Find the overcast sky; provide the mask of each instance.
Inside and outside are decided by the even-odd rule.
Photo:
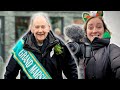
[[[103,17],[108,28],[112,33],[111,43],[114,43],[118,45],[119,47],[120,45],[120,11],[104,11],[104,13]]]

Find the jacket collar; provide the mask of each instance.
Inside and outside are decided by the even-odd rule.
[[[90,44],[91,45],[93,50],[97,50],[98,49],[106,46],[107,47],[110,43],[110,39],[108,38],[102,38],[102,39],[95,37],[93,41],[91,43],[88,38],[86,38],[86,42]]]
[[[108,38],[105,39],[101,38],[103,39],[95,38],[92,43],[93,50],[96,50],[103,47],[107,47],[110,43],[110,39]]]
[[[36,51],[40,53],[42,52],[39,50],[39,46],[37,44],[36,40],[34,36],[31,32],[30,30],[23,38],[25,42],[23,48],[27,50],[34,51]],[[51,30],[48,34],[48,35],[44,41],[43,42],[43,46],[42,47],[47,50],[49,48],[54,46],[59,42],[54,35],[52,31]],[[45,50],[44,49],[44,51],[45,51]]]

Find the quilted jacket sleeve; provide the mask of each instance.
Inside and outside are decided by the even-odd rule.
[[[110,47],[110,54],[111,66],[113,73],[114,71],[115,77],[116,79],[120,79],[120,47],[114,44],[111,44]]]

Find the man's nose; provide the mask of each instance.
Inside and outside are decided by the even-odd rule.
[[[38,30],[38,32],[42,32],[44,30],[40,27]]]

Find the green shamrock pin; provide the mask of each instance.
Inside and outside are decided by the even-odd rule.
[[[61,44],[56,44],[58,45],[55,45],[54,49],[56,54],[58,55],[63,53],[62,49],[64,49],[59,45]]]

